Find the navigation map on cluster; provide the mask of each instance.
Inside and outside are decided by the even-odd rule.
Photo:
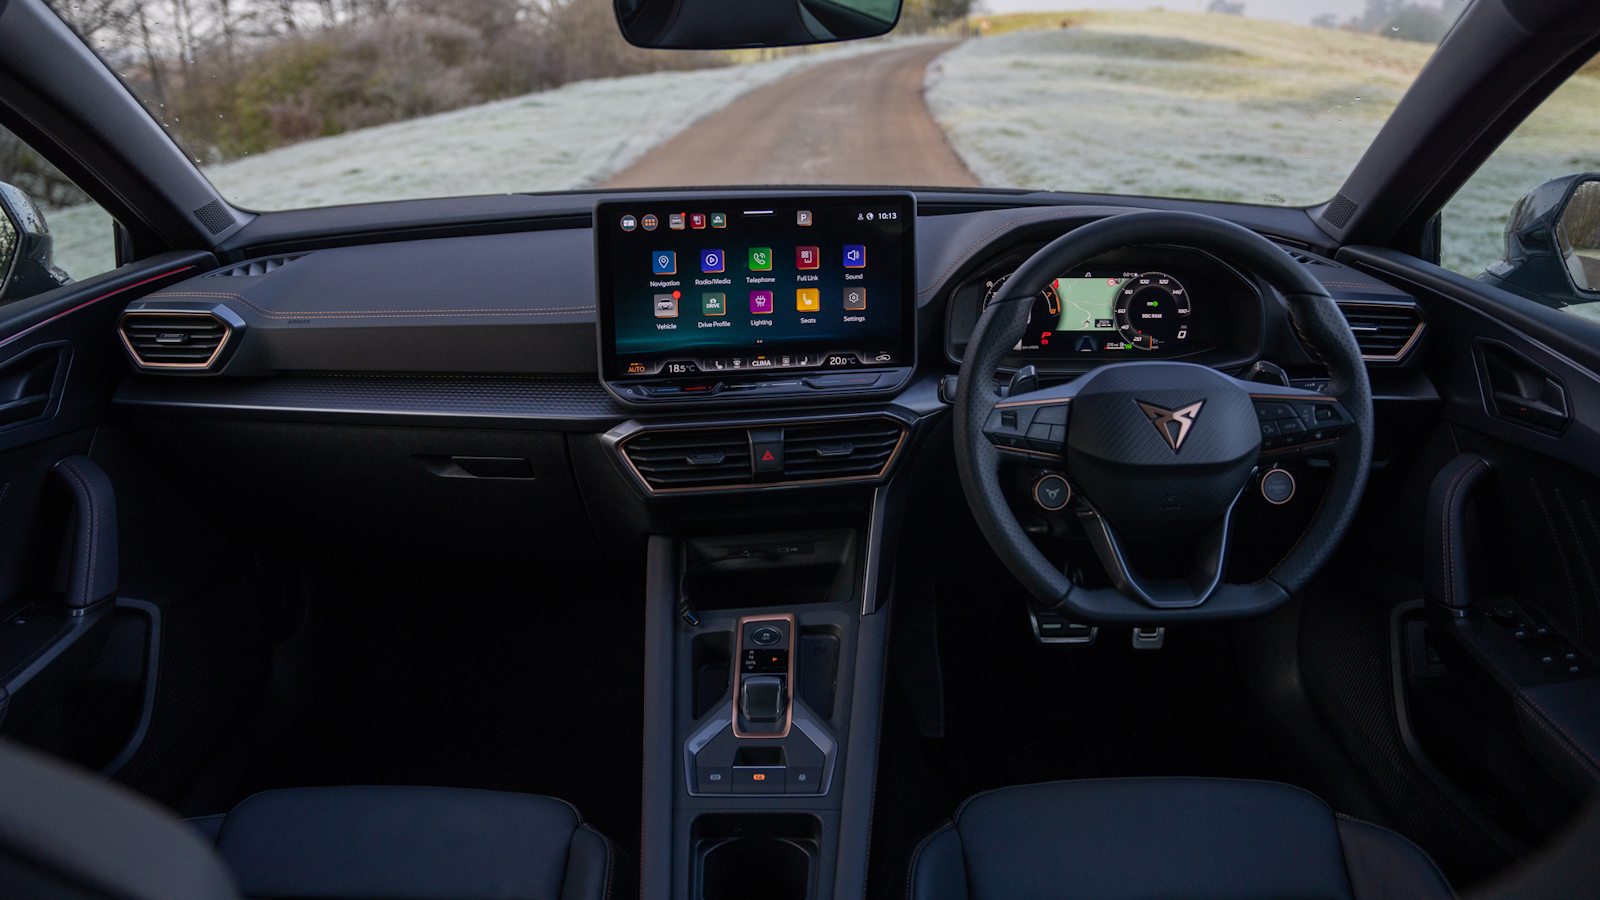
[[[1126,280],[1125,278],[1061,278],[1052,283],[1060,303],[1056,332],[1116,331],[1114,315],[1115,302]]]

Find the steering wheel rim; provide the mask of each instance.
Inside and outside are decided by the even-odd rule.
[[[1042,603],[1077,621],[1100,623],[1167,623],[1182,620],[1246,618],[1270,612],[1303,587],[1325,563],[1347,531],[1360,502],[1368,474],[1373,436],[1371,391],[1360,349],[1342,314],[1320,282],[1279,247],[1249,229],[1210,216],[1171,211],[1140,211],[1114,215],[1074,229],[1043,247],[1018,268],[980,317],[964,353],[954,405],[955,457],[964,493],[985,537],[1011,572]],[[1175,244],[1201,250],[1255,272],[1286,298],[1292,325],[1306,346],[1328,366],[1330,379],[1325,393],[1341,404],[1351,424],[1328,448],[1334,471],[1323,500],[1301,538],[1263,580],[1248,585],[1216,584],[1193,605],[1180,609],[1155,607],[1119,589],[1087,589],[1075,584],[1036,548],[1011,511],[1001,487],[999,469],[1001,454],[983,431],[997,403],[992,384],[1002,359],[1023,334],[1034,297],[1052,280],[1109,251],[1150,244]],[[1146,360],[1125,366],[1162,366],[1162,362]]]

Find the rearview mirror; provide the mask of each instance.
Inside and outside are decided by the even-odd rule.
[[[800,45],[880,36],[891,30],[899,19],[901,0],[614,0],[614,9],[620,29],[628,42],[640,47],[678,49],[722,49]]]
[[[0,303],[18,300],[53,289],[71,281],[67,274],[53,264],[53,242],[43,215],[27,192],[0,181]]]
[[[1556,308],[1600,302],[1600,173],[1581,173],[1551,180],[1532,190],[1514,205],[1505,228],[1505,257],[1490,266],[1480,280]]]

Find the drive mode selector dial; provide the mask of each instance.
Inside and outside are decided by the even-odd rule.
[[[1142,350],[1153,350],[1186,340],[1190,332],[1190,300],[1185,288],[1177,278],[1160,272],[1149,272],[1127,279],[1117,297],[1115,308],[1115,320],[1118,332],[1129,345]]]

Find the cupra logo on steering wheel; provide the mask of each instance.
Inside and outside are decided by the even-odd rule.
[[[1175,453],[1179,450],[1192,429],[1195,419],[1206,400],[1202,400],[1173,411],[1141,401],[1136,401],[1137,405],[1143,410]]]

